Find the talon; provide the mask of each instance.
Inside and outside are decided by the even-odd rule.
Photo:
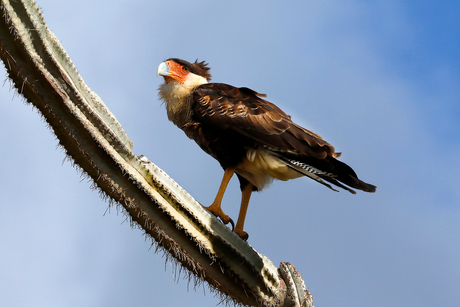
[[[229,224],[230,223],[232,227],[232,231],[234,231],[235,227],[234,221],[230,218],[229,220]]]
[[[248,233],[244,231],[240,231],[236,230],[237,231],[234,231],[242,240],[247,241],[249,237],[249,234]]]
[[[233,220],[220,209],[221,208],[216,209],[216,207],[212,205],[207,207],[205,205],[204,208],[206,209],[215,216],[219,218],[222,222],[222,223],[226,225],[227,224],[230,222],[234,229],[234,224]]]
[[[226,225],[231,221],[233,222],[230,217],[222,212],[223,213],[217,216],[221,219],[222,223]]]

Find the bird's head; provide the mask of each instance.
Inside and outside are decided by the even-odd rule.
[[[210,69],[205,62],[198,62],[198,59],[193,63],[183,60],[175,58],[170,58],[159,65],[157,72],[157,76],[163,76],[167,84],[171,82],[175,83],[179,83],[185,85],[200,85],[206,83],[208,83],[211,78],[209,71]]]

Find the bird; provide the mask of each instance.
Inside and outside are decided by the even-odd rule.
[[[335,148],[317,134],[300,126],[292,121],[291,117],[274,104],[264,99],[267,96],[246,87],[237,87],[223,83],[211,83],[210,66],[204,61],[189,62],[178,58],[170,58],[158,65],[157,76],[164,76],[164,82],[158,88],[159,98],[164,102],[168,119],[185,132],[186,136],[196,142],[200,148],[219,162],[225,172],[213,204],[205,208],[220,219],[225,224],[231,223],[234,232],[243,240],[247,240],[249,235],[244,230],[244,225],[251,194],[255,191],[260,191],[275,179],[285,181],[305,176],[335,191],[332,185],[336,186],[355,194],[354,189],[372,193],[376,191],[376,186],[361,181],[351,167],[337,159],[342,153],[335,152]],[[221,204],[226,188],[234,174],[239,180],[242,195],[239,213],[236,226],[231,218],[222,211]]]

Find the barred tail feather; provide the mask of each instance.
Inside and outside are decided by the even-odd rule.
[[[303,168],[298,166],[295,164],[290,162],[283,159],[287,166],[296,171],[318,182],[319,183],[324,185],[334,191],[338,192],[338,190],[334,189],[331,185],[323,181],[320,175],[318,175]]]
[[[357,192],[347,186],[368,192],[375,192],[377,187],[359,180],[355,172],[346,164],[330,157],[322,160],[316,159],[307,162],[289,158],[282,156],[277,156],[286,163],[287,166],[296,171],[322,184],[335,191],[336,191],[328,182],[336,186],[348,191],[353,194]]]

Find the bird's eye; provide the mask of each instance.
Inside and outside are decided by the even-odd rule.
[[[185,73],[186,72],[189,70],[187,67],[183,66],[182,69]]]

